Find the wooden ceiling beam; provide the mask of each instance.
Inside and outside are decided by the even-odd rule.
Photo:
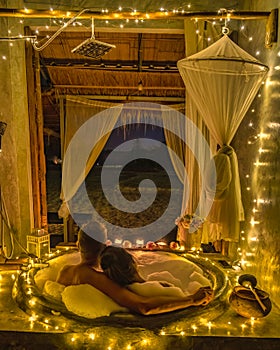
[[[83,9],[84,12],[77,17],[79,19],[88,19],[92,18],[106,20],[119,20],[124,19],[137,20],[135,19],[144,20],[164,19],[171,20],[182,20],[186,18],[196,20],[227,19],[246,20],[267,19],[271,12],[263,11],[241,11],[227,10],[220,13],[216,12],[197,12],[171,11],[149,12],[151,13],[135,11],[137,12],[126,12],[114,11],[116,12],[95,11],[88,9]],[[21,9],[17,9],[1,8],[0,13],[0,17],[13,17],[30,19],[39,18],[45,18],[58,19],[56,18],[71,19],[79,13],[73,11],[49,10]]]
[[[184,29],[176,28],[147,28],[139,27],[135,28],[131,27],[122,27],[124,28],[116,27],[103,27],[95,26],[94,30],[96,34],[97,33],[114,33],[137,34],[141,33],[144,34],[157,34],[180,35],[184,36]],[[30,27],[31,31],[39,31],[40,35],[44,36],[44,33],[56,32],[60,27],[53,24],[46,29],[46,26],[41,26],[43,25],[37,26],[31,25]],[[72,26],[64,29],[63,32],[80,33],[91,33],[92,31],[91,27],[79,26]]]
[[[97,100],[118,101],[128,101],[126,100],[133,101],[143,101],[160,102],[158,103],[165,101],[165,102],[176,103],[185,103],[185,97],[175,97],[167,96],[169,97],[161,96],[162,97],[156,96],[147,96],[127,95],[119,96],[118,94],[117,96],[111,95],[79,95],[79,97],[83,97],[88,99]],[[70,95],[59,95],[59,97],[65,97]]]
[[[47,58],[49,59],[44,59],[41,63],[44,67],[49,68],[58,67],[62,69],[91,69],[105,71],[116,71],[120,72],[127,71],[132,73],[141,71],[142,72],[146,72],[155,73],[160,72],[177,73],[178,75],[177,61],[175,62],[168,61],[164,62],[154,61],[142,63],[140,71],[137,64],[138,63],[131,64],[131,62],[117,61],[104,61],[98,64],[89,60],[78,60],[69,59]]]
[[[64,84],[54,84],[52,88],[59,89],[71,88],[76,89],[102,89],[123,90],[138,90],[138,87],[132,86],[121,86],[117,85],[113,86],[95,85],[84,85]],[[185,87],[171,86],[167,86],[161,87],[163,86],[145,86],[144,89],[147,90],[181,90],[181,91],[185,90]]]

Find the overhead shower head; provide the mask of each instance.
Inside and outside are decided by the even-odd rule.
[[[75,53],[86,56],[96,59],[101,57],[110,51],[111,49],[117,47],[114,45],[102,42],[97,40],[96,41],[94,37],[91,37],[83,42],[79,45],[70,51],[73,53]]]
[[[107,53],[113,48],[117,47],[114,45],[95,40],[94,29],[94,18],[92,18],[92,36],[70,51],[73,53],[76,53],[96,59],[101,57]]]

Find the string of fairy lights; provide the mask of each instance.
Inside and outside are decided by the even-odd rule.
[[[90,327],[84,331],[75,333],[71,333],[71,324],[58,312],[54,310],[49,314],[45,312],[40,311],[37,298],[38,292],[34,287],[34,283],[32,275],[32,268],[36,263],[30,259],[30,267],[24,271],[20,270],[12,272],[0,272],[0,292],[5,293],[2,289],[2,284],[6,289],[9,284],[13,284],[16,279],[22,279],[25,285],[23,287],[27,299],[28,317],[29,330],[49,332],[63,333],[65,341],[72,348],[79,348],[80,344],[98,345],[102,342],[102,348],[107,350],[120,349],[125,349],[129,350],[154,348],[161,349],[165,348],[165,337],[169,336],[182,338],[182,342],[186,338],[192,336],[255,336],[257,329],[261,324],[261,320],[252,317],[249,319],[240,319],[240,322],[228,320],[224,323],[213,320],[204,316],[200,317],[195,317],[192,322],[187,322],[184,319],[173,322],[171,326],[164,326],[156,331],[139,332],[133,331],[129,337],[125,339],[125,344],[119,344],[119,336],[110,333],[110,336],[104,338],[105,327]],[[220,269],[219,264],[207,258],[201,256],[198,251],[194,256],[194,258],[202,259]],[[225,270],[226,280],[236,285],[238,284],[237,279],[232,277],[232,271]],[[58,250],[48,255],[51,257],[58,256],[62,252]],[[6,280],[10,279],[10,282]]]
[[[139,335],[137,339],[129,339],[122,349],[145,349],[151,347],[160,337],[173,336],[182,337],[202,335],[220,335],[233,336],[237,334],[244,336],[255,336],[255,327],[262,321],[257,319],[252,318],[250,319],[241,319],[239,326],[232,325],[230,320],[221,330],[221,325],[213,321],[205,319],[199,319],[191,325],[184,328],[183,324],[178,321],[178,326],[173,327],[175,330],[171,332],[168,328],[163,328],[156,334],[150,332],[148,336]],[[238,253],[241,267],[244,269],[251,266],[259,239],[258,234],[258,227],[261,221],[263,208],[272,203],[272,199],[267,195],[266,196],[256,195],[252,193],[252,214],[249,218],[250,229],[241,230],[240,234],[241,240],[238,249]],[[252,177],[256,169],[265,168],[268,164],[264,155],[270,152],[270,143],[271,134],[266,130],[259,130],[259,125],[255,122],[257,106],[252,106],[249,112],[252,117],[247,126],[251,131],[247,141],[248,145],[257,146],[258,148],[251,172],[245,175],[247,183],[246,190],[252,192]],[[30,330],[34,329],[35,324],[43,325],[44,331],[67,332],[67,323],[58,321],[59,315],[54,314],[49,317],[42,316],[33,311],[29,317]],[[78,348],[81,343],[94,344],[104,340],[103,334],[104,330],[92,329],[84,333],[70,334],[66,334],[68,344]],[[10,275],[5,272],[0,272],[0,292],[4,292],[2,287],[6,285],[5,278],[11,278],[13,282],[19,274],[25,279],[26,283],[31,285],[31,280],[28,272],[16,271]],[[247,41],[249,45],[254,43],[254,37],[250,35],[250,27],[241,21],[240,22],[238,31]],[[29,41],[34,39],[23,35],[22,33],[14,33],[12,27],[8,29],[8,34],[11,38],[8,45],[13,48],[15,40],[24,40]],[[55,19],[51,18],[49,25],[45,25],[45,31],[49,30],[51,26],[65,27],[66,19]],[[230,26],[230,17],[225,22],[224,18],[206,22],[215,27]],[[210,37],[206,38],[200,31],[197,26],[197,20],[194,20],[195,31],[196,35],[206,41],[209,45],[214,42],[217,38]],[[31,310],[36,310],[36,299],[33,294],[33,288],[28,288],[27,293]],[[117,342],[117,338],[112,336],[107,341],[105,350],[113,350],[116,346]],[[190,3],[184,9],[182,8],[169,11],[163,8],[158,10],[165,13],[167,18],[170,12],[183,12],[192,8]],[[263,96],[263,89],[268,88],[271,83],[268,79],[263,84],[257,96],[260,100]],[[149,20],[150,15],[147,13],[144,19],[135,18],[134,23],[139,24]],[[280,124],[272,122],[267,127],[268,130],[280,129]],[[118,24],[119,28],[124,28],[133,20],[125,19],[122,23]],[[82,21],[76,20],[70,25],[75,26],[85,26],[86,21]],[[256,56],[261,56],[263,48],[261,48],[251,53]],[[49,258],[53,257],[57,254],[61,254],[59,250],[49,254]],[[232,271],[226,271],[229,279],[232,280]],[[51,35],[48,33],[42,41],[49,39]],[[280,70],[280,66],[276,65],[271,69]],[[204,259],[199,251],[196,252],[200,259]],[[111,25],[109,20],[104,20],[105,25]],[[19,19],[19,24],[24,24],[24,19]],[[40,35],[40,30],[35,30],[35,35]],[[7,55],[2,55],[2,60],[7,60]],[[102,12],[109,13],[109,9],[103,9]],[[122,12],[123,8],[119,7],[117,11]],[[221,13],[217,12],[217,18]],[[280,57],[280,50],[277,55]],[[49,11],[54,11],[52,7]],[[30,10],[25,9],[26,13]],[[132,10],[136,13],[138,10]]]
[[[261,106],[264,100],[268,100],[272,93],[273,86],[275,82],[269,76],[263,83],[247,115],[249,121],[247,125],[247,138],[248,150],[253,156],[253,160],[249,167],[249,172],[245,175],[246,183],[245,191],[248,191],[252,209],[248,210],[249,214],[244,226],[246,228],[240,232],[241,240],[240,245],[238,248],[238,252],[240,259],[240,266],[244,269],[255,271],[257,262],[256,257],[260,250],[260,245],[266,230],[265,222],[269,220],[265,218],[265,214],[273,205],[273,194],[271,190],[271,183],[275,177],[274,170],[272,170],[273,164],[271,157],[275,151],[275,146],[280,127],[280,123],[268,120],[264,122],[263,113]],[[269,67],[272,76],[274,70],[278,71],[280,66],[274,63],[277,59],[270,63]],[[274,260],[268,253],[267,260]],[[271,279],[271,276],[265,276],[264,279]],[[276,57],[280,57],[280,52],[278,52]],[[280,287],[270,286],[274,289]],[[270,265],[270,261],[266,262]]]
[[[129,12],[132,17],[135,15],[136,19],[127,18],[122,20],[118,20],[117,26],[114,19],[110,20],[100,20],[100,25],[118,27],[121,29],[133,23],[140,26],[153,17],[153,12],[146,12],[140,19],[138,10],[129,8],[129,9],[119,6],[118,8],[113,10],[105,8],[101,9],[101,14],[112,14],[117,20],[119,14]],[[77,26],[91,28],[91,25],[89,21],[76,19],[72,21],[68,17],[72,14],[70,11],[66,13],[66,18],[53,18],[55,14],[54,6],[49,8],[50,14],[54,13],[48,24],[44,26],[44,33],[54,27],[57,27],[59,31],[69,25],[74,27]],[[40,30],[35,28],[34,36],[27,36],[22,33],[14,32],[15,25],[8,29],[8,35],[5,40],[9,41],[9,45],[13,47],[15,40],[24,40],[33,42],[37,45],[42,42],[44,42],[51,38],[52,34],[44,34],[44,37],[38,42],[37,38],[40,34]],[[231,20],[231,15],[232,11],[224,9],[219,9],[217,12],[217,18],[211,21],[207,19],[207,22],[220,31],[219,38],[222,34],[222,28],[228,26]],[[189,12],[192,7],[191,2],[183,7],[170,10],[161,8],[157,11],[165,16],[168,21],[170,14],[183,14]],[[253,36],[248,34],[249,30],[249,26],[245,25],[244,21],[240,21],[238,31],[246,38],[249,43],[254,41]],[[217,40],[219,37],[205,37],[203,30],[196,28],[195,32],[199,39],[206,41],[209,45]],[[17,22],[23,26],[25,23],[25,18],[19,18]],[[261,53],[261,49],[257,49],[254,55],[258,57]],[[31,11],[25,7],[23,12],[27,14]],[[3,54],[1,55],[2,60],[7,60],[7,56]],[[199,19],[193,19],[195,26]],[[71,25],[67,23],[71,21]],[[0,37],[0,41],[4,39]]]

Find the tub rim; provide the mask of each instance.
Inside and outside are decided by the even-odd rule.
[[[230,287],[228,278],[224,270],[217,264],[208,259],[190,253],[169,251],[163,251],[185,258],[195,264],[202,269],[205,276],[210,279],[214,292],[214,299],[206,306],[193,306],[183,309],[156,315],[143,315],[128,313],[113,313],[108,316],[103,316],[95,318],[86,318],[75,314],[67,310],[66,306],[52,297],[42,293],[35,282],[35,275],[42,268],[38,267],[32,267],[27,271],[21,271],[16,280],[13,287],[12,295],[19,307],[30,316],[36,313],[38,322],[44,322],[47,316],[49,325],[54,324],[63,318],[68,324],[68,328],[72,329],[93,327],[98,326],[105,326],[139,328],[157,331],[179,320],[185,320],[185,324],[191,324],[198,316],[202,317],[205,316],[211,321],[224,313],[228,307],[228,294]],[[48,261],[55,259],[62,255],[74,253],[77,249],[69,249],[61,254],[51,257]],[[33,302],[29,303],[32,297]]]

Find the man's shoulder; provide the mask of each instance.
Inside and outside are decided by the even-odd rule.
[[[59,270],[61,271],[65,271],[70,269],[74,267],[74,265],[65,265]]]
[[[66,265],[61,268],[59,272],[60,275],[69,275],[74,273],[76,269],[76,266],[78,265],[72,265],[68,264],[70,265]]]

